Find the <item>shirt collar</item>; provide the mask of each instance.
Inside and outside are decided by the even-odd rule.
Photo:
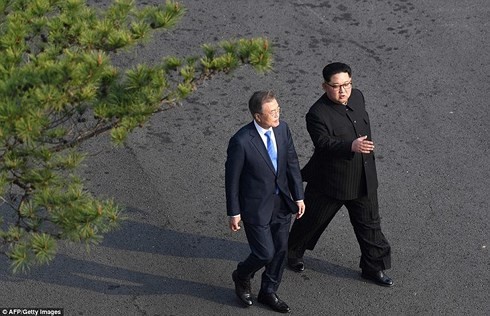
[[[255,120],[253,121],[256,128],[259,134],[264,135],[267,131],[271,131],[272,133],[272,127],[268,128],[270,129],[266,129],[262,128]]]

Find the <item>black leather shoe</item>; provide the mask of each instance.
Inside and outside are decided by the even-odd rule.
[[[289,313],[290,309],[288,305],[277,296],[277,294],[273,293],[267,293],[259,292],[258,298],[258,302],[259,302],[270,307],[271,308],[275,311],[282,313]]]
[[[303,272],[305,269],[303,258],[288,258],[288,267],[293,271],[299,273]]]
[[[250,306],[254,303],[252,301],[251,288],[250,279],[246,280],[240,279],[237,274],[237,273],[236,269],[232,274],[232,278],[235,284],[235,291],[238,298],[243,302],[246,307]]]
[[[362,271],[361,277],[373,281],[377,284],[383,286],[389,287],[393,286],[393,282],[391,278],[388,276],[382,271],[369,272],[367,271]]]

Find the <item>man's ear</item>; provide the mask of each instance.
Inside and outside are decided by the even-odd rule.
[[[327,89],[327,83],[323,82],[322,85],[321,84],[323,90],[326,91]]]

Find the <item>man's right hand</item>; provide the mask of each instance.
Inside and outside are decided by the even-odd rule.
[[[370,152],[374,150],[374,142],[367,140],[367,136],[361,136],[353,141],[352,143],[351,150],[354,152],[358,153],[367,154],[372,153]]]
[[[229,217],[229,226],[231,230],[235,232],[241,229],[239,223],[241,220],[241,216],[239,215],[237,216],[235,216]]]

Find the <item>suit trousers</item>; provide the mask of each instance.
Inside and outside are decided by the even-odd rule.
[[[245,279],[253,278],[256,272],[265,266],[262,276],[261,285],[261,292],[266,293],[275,293],[277,290],[281,281],[284,268],[285,259],[287,255],[287,250],[289,230],[291,221],[291,214],[285,203],[280,195],[274,195],[274,211],[269,225],[254,225],[244,222],[245,233],[250,247],[251,253],[246,259],[238,264],[237,270],[238,278]]]
[[[318,193],[315,189],[307,186],[305,192],[305,199],[306,211],[302,218],[294,222],[289,236],[288,255],[289,258],[302,258],[306,250],[313,250],[320,237],[341,207],[345,205],[348,211],[351,224],[352,224],[361,251],[360,268],[366,271],[379,271],[391,268],[391,249],[387,240],[381,230],[377,193],[376,191],[370,195],[351,200],[338,200],[330,197],[322,193]]]

